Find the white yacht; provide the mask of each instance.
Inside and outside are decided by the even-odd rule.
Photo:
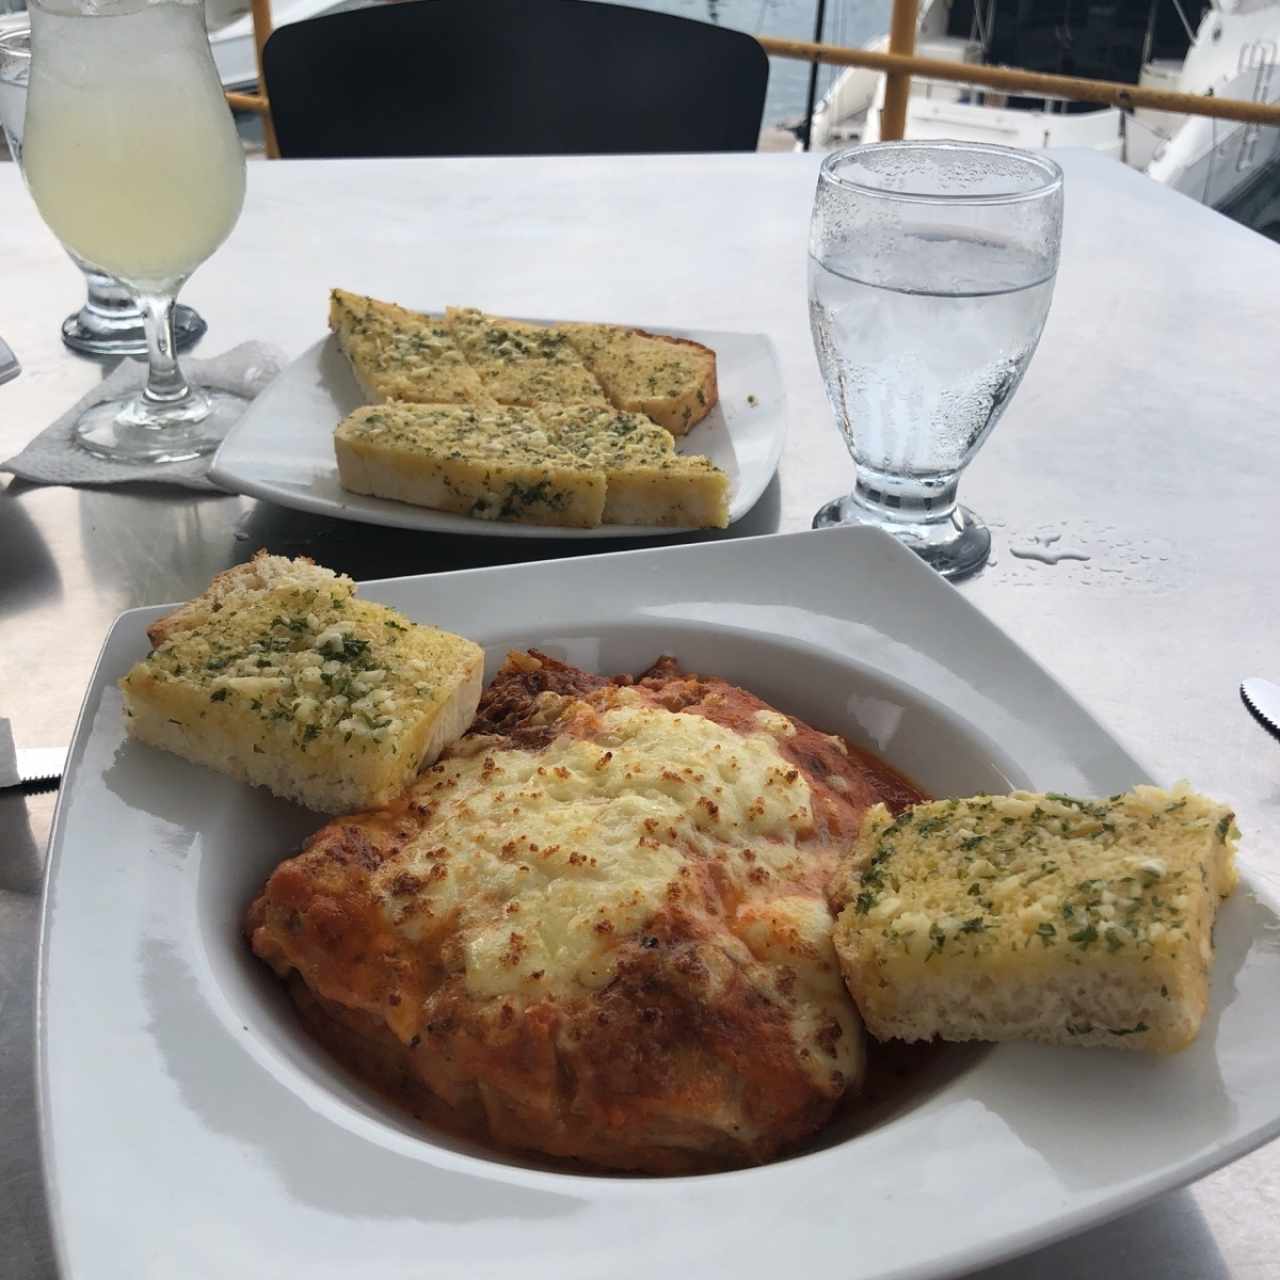
[[[1280,102],[1280,0],[1218,0],[1189,12],[1181,0],[1109,0],[1087,6],[1070,6],[1066,0],[926,0],[921,13],[916,49],[920,56],[964,63],[989,64],[1132,83],[1155,88],[1262,102]],[[1128,111],[1086,103],[1015,96],[913,76],[905,136],[980,140],[1020,147],[1083,146],[1097,149],[1204,203],[1221,209],[1242,201],[1271,163],[1280,161],[1280,129],[1142,109]],[[812,146],[820,149],[877,139],[885,86],[883,73],[850,67],[837,78],[813,115]],[[887,36],[865,47],[884,50]]]

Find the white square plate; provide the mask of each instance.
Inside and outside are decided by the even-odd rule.
[[[651,526],[609,525],[587,530],[487,521],[348,492],[339,485],[332,438],[336,424],[365,401],[332,334],[309,348],[279,374],[233,427],[212,461],[210,478],[225,489],[331,517],[418,530],[517,538],[595,538],[650,537],[682,531]],[[761,496],[777,468],[785,437],[785,400],[775,353],[770,340],[763,334],[654,328],[652,332],[693,339],[715,350],[720,400],[703,421],[677,443],[677,452],[705,454],[729,476],[729,517],[731,525],[749,512]]]
[[[143,629],[162,609],[126,612],[108,636],[82,711],[52,835],[39,972],[39,1075],[46,1176],[62,1273],[77,1280],[375,1277],[406,1280],[467,1276],[538,1280],[650,1280],[657,1275],[732,1275],[737,1280],[774,1280],[780,1272],[854,1280],[944,1276],[1029,1249],[1094,1223],[1241,1155],[1280,1131],[1274,1029],[1280,1021],[1280,953],[1274,909],[1249,877],[1219,916],[1211,1012],[1196,1045],[1172,1058],[1018,1045],[961,1053],[908,1108],[834,1127],[808,1152],[756,1170],[670,1180],[566,1174],[516,1158],[501,1159],[421,1130],[346,1077],[302,1033],[277,983],[240,937],[241,913],[273,868],[321,819],[124,737],[116,680],[148,648]],[[1074,699],[956,591],[876,530],[833,530],[369,583],[363,594],[482,640],[493,666],[509,646],[535,644],[590,669],[634,670],[671,651],[693,669],[722,673],[820,726],[868,743],[935,793],[1022,785],[1080,793],[1111,793],[1145,779],[1142,768]]]

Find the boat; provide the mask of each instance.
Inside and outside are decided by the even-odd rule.
[[[916,52],[921,57],[960,63],[1016,66],[1033,71],[1123,82],[1159,89],[1269,103],[1280,103],[1280,0],[1215,0],[1193,20],[1180,0],[1110,0],[1091,6],[1071,6],[1068,0],[927,0],[920,13]],[[904,136],[915,139],[961,138],[1026,148],[1080,146],[1096,149],[1203,203],[1224,210],[1258,200],[1254,194],[1280,161],[1280,129],[1139,108],[1132,110],[1053,98],[1021,97],[913,75]],[[850,67],[838,76],[811,119],[811,146],[820,149],[878,140],[886,77],[882,72]],[[1265,235],[1280,231],[1280,204],[1271,200],[1275,227],[1259,226]],[[887,36],[864,46],[877,51],[887,50]]]

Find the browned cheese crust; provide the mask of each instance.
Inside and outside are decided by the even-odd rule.
[[[835,963],[825,891],[838,859],[851,846],[866,808],[881,800],[897,810],[920,794],[880,762],[769,708],[755,696],[717,679],[689,676],[665,659],[638,681],[591,676],[535,652],[514,654],[483,696],[474,728],[395,805],[329,823],[276,871],[247,914],[252,949],[286,979],[321,1038],[366,1077],[430,1120],[438,1098],[456,1127],[498,1144],[613,1168],[663,1173],[696,1172],[764,1161],[815,1132],[862,1076],[862,1030]],[[742,781],[750,775],[767,781],[744,796]]]

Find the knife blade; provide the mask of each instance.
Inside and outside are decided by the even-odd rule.
[[[18,782],[14,784],[26,792],[38,792],[57,789],[65,766],[67,751],[65,747],[54,748],[19,748],[16,753],[18,773]]]
[[[1280,739],[1280,685],[1264,679],[1254,677],[1244,680],[1240,687],[1241,696],[1247,708],[1261,725],[1274,736]]]
[[[0,385],[18,376],[21,371],[20,364],[12,349],[0,338]]]

